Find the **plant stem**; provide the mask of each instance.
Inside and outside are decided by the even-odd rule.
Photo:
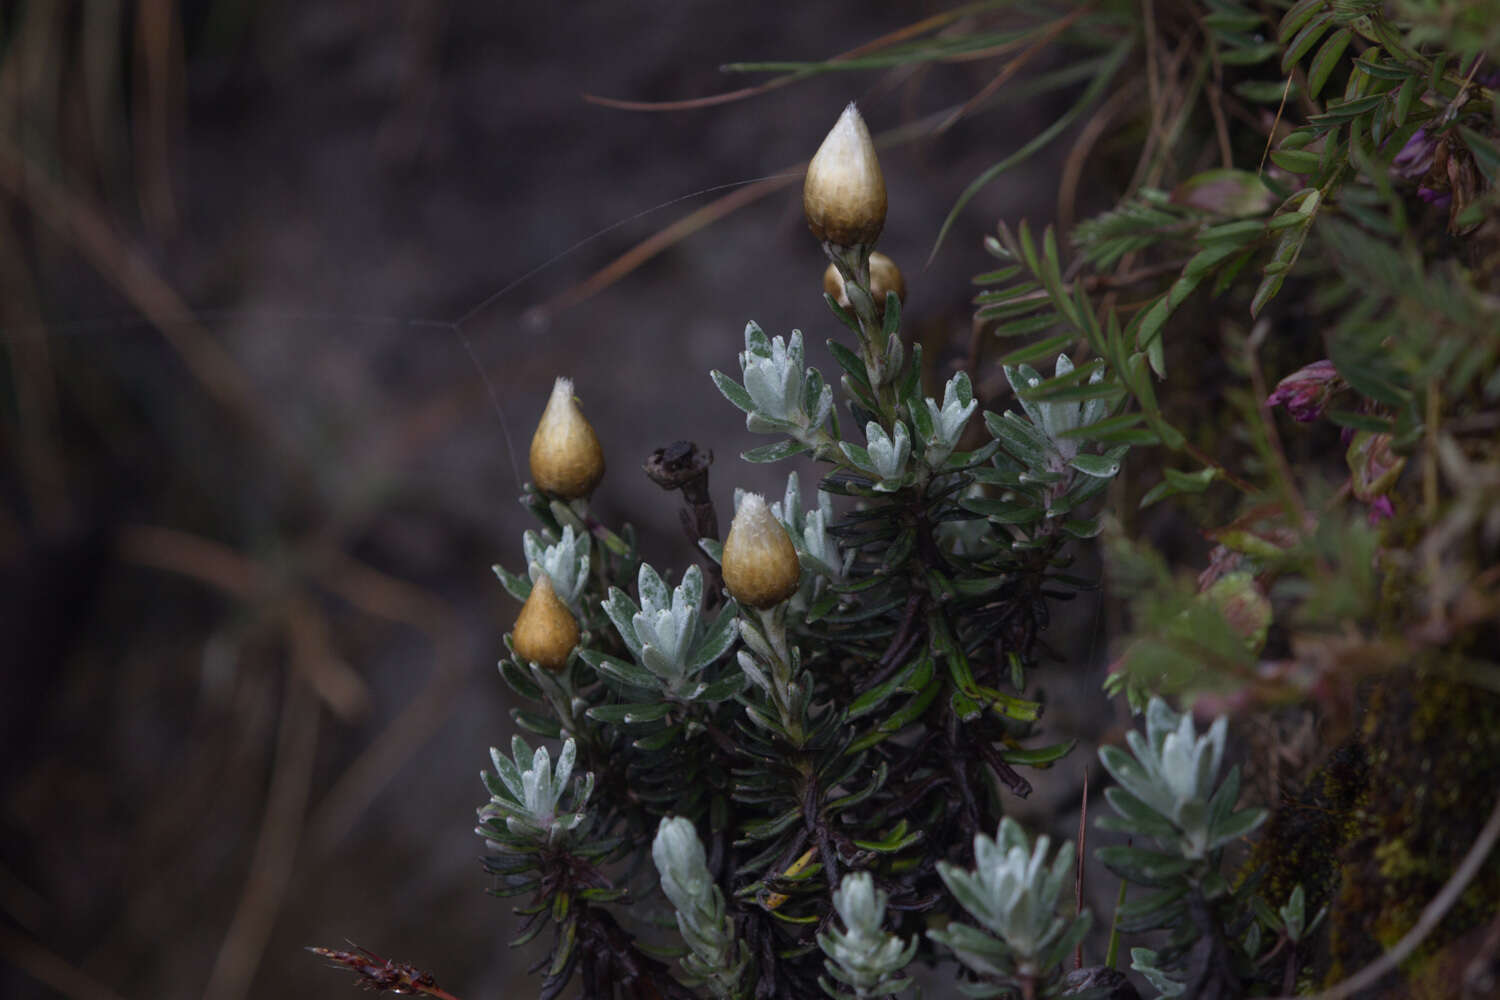
[[[892,431],[897,415],[898,405],[894,383],[894,372],[887,370],[890,360],[886,352],[886,337],[880,313],[883,303],[875,301],[871,288],[869,261],[871,250],[869,245],[845,247],[824,243],[824,250],[844,281],[846,294],[861,329],[861,354],[880,417],[886,431]]]

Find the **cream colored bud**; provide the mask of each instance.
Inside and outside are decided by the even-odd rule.
[[[906,299],[906,289],[902,273],[892,259],[878,251],[871,253],[869,261],[870,277],[870,290],[877,309],[883,311],[887,293],[893,290],[903,304]],[[843,278],[834,264],[830,263],[824,273],[823,288],[842,308],[849,309],[851,305],[845,290]]]
[[[796,551],[787,532],[759,494],[745,494],[741,501],[722,550],[722,571],[725,584],[731,595],[742,604],[766,610],[796,593],[800,581],[801,569]]]
[[[869,130],[852,101],[846,108],[809,163],[804,186],[804,212],[812,233],[821,241],[845,247],[874,243],[883,229],[887,210],[887,198],[884,181]]]
[[[570,379],[559,377],[556,382],[530,445],[529,461],[532,480],[537,488],[556,497],[569,500],[588,496],[597,487],[605,472],[603,451],[593,428],[578,408]]]
[[[534,662],[550,671],[559,672],[566,666],[569,656],[578,643],[580,636],[579,626],[572,613],[556,594],[549,577],[544,572],[534,581],[531,591],[518,616],[513,629],[512,643],[515,654],[524,661]]]

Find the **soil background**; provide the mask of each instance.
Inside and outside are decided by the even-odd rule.
[[[648,102],[700,97],[766,79],[719,72],[729,60],[825,58],[943,9],[935,3],[496,2],[489,0],[138,1],[34,0],[0,13],[0,258],[4,412],[0,436],[0,917],[0,996],[140,999],[353,996],[353,988],[302,947],[359,945],[421,966],[462,997],[529,996],[537,983],[521,971],[539,952],[508,950],[512,903],[487,897],[473,825],[488,750],[515,731],[495,663],[516,610],[488,569],[496,561],[519,570],[525,448],[555,375],[570,375],[605,446],[611,470],[594,503],[603,521],[632,520],[653,564],[685,565],[676,507],[637,471],[652,449],[686,437],[717,453],[713,489],[726,525],[735,485],[781,494],[786,468],[739,464],[736,453],[761,443],[711,385],[709,369],[734,371],[747,319],[778,335],[801,327],[825,372],[824,341],[840,331],[821,303],[822,256],[802,222],[798,180],[695,232],[593,296],[574,302],[580,283],[634,245],[746,181],[792,170],[813,152],[847,100],[857,100],[877,133],[967,99],[997,71],[994,60],[900,71],[825,74],[742,101],[664,114],[588,104],[583,93]],[[891,206],[882,246],[907,273],[907,330],[959,357],[968,343],[972,275],[991,267],[980,242],[998,218],[1046,220],[1054,206],[1057,159],[1042,159],[979,194],[926,270],[940,222],[969,180],[1047,125],[1057,107],[1035,101],[992,106],[941,135],[882,152]],[[1030,819],[1072,833],[1055,800],[1077,791],[1070,778],[1029,806]],[[1097,725],[1063,706],[1048,741]],[[1064,683],[1096,693],[1098,670],[1085,668]],[[1067,641],[1091,635],[1089,605]]]

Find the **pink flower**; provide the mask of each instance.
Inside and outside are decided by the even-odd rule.
[[[1325,359],[1306,366],[1281,380],[1265,402],[1270,406],[1283,405],[1298,422],[1310,422],[1319,418],[1323,413],[1332,394],[1343,387],[1343,383],[1331,361]]]

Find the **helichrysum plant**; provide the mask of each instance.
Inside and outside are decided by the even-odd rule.
[[[963,911],[945,887],[966,883],[947,860],[948,844],[985,843],[1009,796],[1026,796],[1032,787],[1019,768],[1047,766],[1071,745],[1032,746],[1041,708],[1024,690],[1047,613],[1042,591],[1067,593],[1068,540],[1093,535],[1082,509],[1115,472],[1123,449],[1094,451],[1086,430],[1109,411],[1102,401],[1022,403],[1022,411],[984,414],[967,373],[951,376],[936,396],[925,395],[921,352],[900,336],[903,280],[895,263],[872,250],[885,222],[885,185],[864,120],[851,105],[813,161],[804,189],[808,220],[834,272],[826,304],[847,335],[831,345],[842,370],[836,382],[806,364],[802,333],[771,336],[749,323],[736,377],[712,373],[722,393],[745,413],[747,430],[774,438],[744,457],[761,462],[807,454],[824,467],[815,495],[805,495],[795,472],[777,502],[738,491],[728,534],[699,540],[704,560],[673,577],[640,560],[628,535],[599,525],[587,507],[605,463],[570,382],[560,378],[533,443],[533,489],[525,499],[542,524],[524,538],[526,574],[497,573],[523,604],[501,672],[516,691],[541,709],[517,709],[516,722],[549,740],[563,740],[595,782],[585,815],[562,837],[493,866],[536,893],[528,912],[557,925],[545,993],[557,992],[576,968],[592,988],[614,976],[627,996],[689,984],[718,997],[883,996],[906,988],[908,962],[952,954],[923,932],[917,915]],[[1059,859],[1026,912],[1046,904],[1046,927],[1008,926],[1011,982],[1049,983],[1087,918],[1053,918],[1069,859]],[[686,949],[676,973],[644,951],[613,913],[659,888],[670,902]],[[637,862],[649,852],[659,879],[602,876],[609,861]],[[968,966],[977,984],[1000,973]],[[1011,378],[1037,377],[1023,366]]]
[[[907,943],[884,928],[888,899],[888,894],[875,888],[872,876],[867,872],[855,872],[846,876],[832,895],[832,903],[843,929],[832,925],[819,936],[818,943],[826,957],[825,964],[829,977],[819,981],[824,990],[833,997],[853,996],[861,1000],[899,993],[912,982],[902,974],[919,945],[915,938]]]
[[[810,162],[802,195],[807,224],[823,254],[835,373],[807,365],[804,335],[745,325],[711,379],[762,442],[741,455],[755,464],[802,458],[779,498],[736,491],[731,525],[720,539],[702,452],[690,445],[659,451],[654,480],[682,493],[698,562],[678,572],[644,562],[629,528],[601,524],[589,500],[604,484],[605,452],[572,381],[559,378],[533,438],[523,572],[495,571],[521,607],[499,671],[520,700],[513,720],[543,743],[496,754],[480,825],[497,893],[523,896],[524,941],[550,931],[540,996],[558,997],[576,981],[586,997],[863,998],[905,994],[920,963],[977,997],[1227,998],[1366,989],[1398,969],[1441,994],[1457,933],[1498,919],[1500,808],[1484,817],[1500,778],[1496,579],[1500,553],[1500,457],[1493,440],[1500,386],[1499,23],[1455,1],[1172,2],[1141,19],[1133,5],[1031,5],[1049,19],[1018,35],[935,35],[910,58],[946,58],[964,47],[1064,44],[1074,61],[1036,83],[1083,90],[1059,122],[977,180],[956,206],[1094,108],[1064,173],[1076,183],[1101,135],[1148,137],[1113,207],[1062,231],[1003,224],[985,246],[998,265],[978,278],[978,340],[1009,345],[999,360],[937,377],[901,327],[905,277],[875,246],[886,227],[887,189],[869,128],[850,104]],[[1102,534],[1127,631],[1106,686],[1142,716],[1143,729],[1100,751],[1109,811],[1093,827],[1116,838],[1085,857],[1019,826],[1010,809],[1074,743],[1048,739],[1035,680],[1055,604],[1092,585],[1073,558]],[[1329,739],[1255,807],[1231,743],[1230,715],[1279,725],[1270,709],[1318,718]],[[1214,547],[1196,578],[1173,572],[1134,513],[1160,503],[1202,520]],[[1076,902],[1081,879],[1118,880],[1119,904],[1104,920]],[[407,985],[416,972],[354,957],[341,962]],[[1273,784],[1292,748],[1268,754]]]
[[[965,991],[972,996],[1024,995],[1033,997],[1051,994],[1061,974],[1062,960],[1080,943],[1092,920],[1087,910],[1072,917],[1057,912],[1065,890],[1072,885],[1073,845],[1066,841],[1049,861],[1050,838],[1042,835],[1033,845],[1018,823],[1006,816],[994,840],[980,833],[974,840],[974,870],[939,862],[939,872],[948,890],[978,926],[956,920],[943,929],[929,931],[927,936],[953,950],[960,962],[989,985]]]

